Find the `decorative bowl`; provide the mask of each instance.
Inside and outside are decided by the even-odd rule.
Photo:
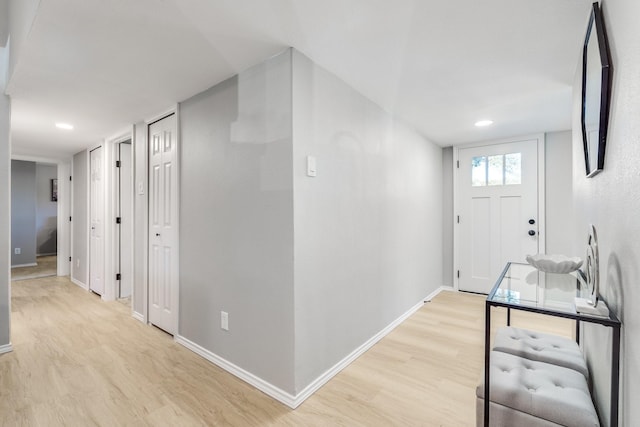
[[[564,255],[557,255],[538,254],[534,255],[526,255],[526,261],[539,270],[544,272],[560,274],[564,274],[572,272],[578,269],[584,261],[578,257],[568,257]]]

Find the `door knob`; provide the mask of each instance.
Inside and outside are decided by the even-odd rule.
[[[530,236],[535,236],[536,234],[537,233],[533,230],[529,230],[528,233]]]
[[[528,223],[532,225],[535,224],[535,220],[533,219],[529,219]]]

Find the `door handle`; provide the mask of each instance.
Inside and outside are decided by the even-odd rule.
[[[534,236],[536,235],[536,231],[532,230],[529,230],[528,232],[529,236]]]

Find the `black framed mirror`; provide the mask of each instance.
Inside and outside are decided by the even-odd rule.
[[[582,88],[582,110],[581,119],[586,172],[587,177],[592,177],[603,169],[604,163],[611,91],[612,71],[609,48],[602,14],[598,3],[593,3],[583,49]]]

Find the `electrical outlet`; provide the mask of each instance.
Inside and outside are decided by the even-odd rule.
[[[16,255],[20,255],[21,253],[21,248],[15,248],[14,252],[15,252]]]
[[[228,313],[223,311],[221,311],[221,329],[229,331],[228,318]]]

